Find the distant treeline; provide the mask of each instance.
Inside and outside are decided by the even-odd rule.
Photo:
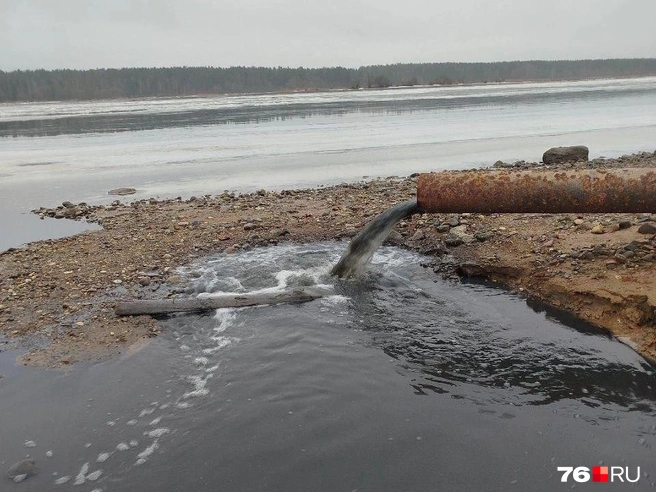
[[[570,80],[629,77],[656,75],[656,59],[608,59],[604,60],[494,62],[488,63],[431,63],[364,66],[356,69],[339,67],[329,68],[299,68],[233,67],[227,68],[203,67],[98,69],[88,70],[35,70],[6,72],[0,71],[0,101],[90,100],[97,99],[150,97],[307,90],[375,88],[432,84],[444,85],[469,83]]]

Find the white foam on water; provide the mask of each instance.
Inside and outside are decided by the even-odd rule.
[[[116,447],[117,450],[120,451],[126,451],[130,449],[129,445],[124,442],[120,442]]]
[[[158,428],[151,431],[148,431],[144,432],[144,436],[145,435],[152,438],[158,438],[170,432],[169,428],[164,427],[162,428]]]
[[[397,248],[383,247],[377,250],[374,254],[371,261],[371,265],[384,265],[387,267],[398,267],[410,264],[417,264],[421,255]]]
[[[111,455],[112,454],[108,452],[104,452],[99,454],[96,460],[99,463],[107,461]]]
[[[196,357],[193,362],[199,365],[206,365],[209,363],[209,359],[206,357]]]
[[[90,481],[97,481],[102,475],[102,470],[96,470],[96,471],[89,473],[86,477],[87,480]]]
[[[158,425],[162,418],[161,416],[152,420],[149,424],[151,426]]]
[[[87,462],[82,465],[81,470],[80,470],[75,478],[74,485],[80,485],[84,484],[86,479],[86,475],[89,469],[89,462]]]
[[[129,444],[131,448],[137,447],[139,443],[137,440],[131,440]]]
[[[35,442],[31,440],[27,440],[24,442],[24,446],[27,448],[33,448],[37,446]]]
[[[139,415],[139,417],[144,417],[144,416],[152,414],[155,410],[155,408],[151,407],[149,408],[142,409]]]
[[[331,295],[329,296],[323,297],[320,301],[323,306],[333,306],[347,303],[350,299],[349,297],[342,295]]]
[[[224,337],[217,337],[213,338],[216,342],[215,346],[203,349],[202,352],[205,355],[213,355],[223,348],[232,343],[232,340]]]
[[[211,373],[205,377],[198,375],[194,375],[188,376],[189,381],[193,383],[194,389],[183,394],[182,399],[193,398],[209,394],[209,390],[206,388],[207,380],[212,377]]]
[[[54,482],[57,485],[62,485],[70,481],[72,477],[69,475],[65,476],[63,476],[56,479]]]
[[[20,474],[15,476],[11,479],[16,483],[20,483],[26,479],[28,475],[26,474]]]
[[[228,327],[233,325],[236,319],[237,311],[236,309],[228,308],[218,309],[217,310],[213,318],[218,321],[218,324],[213,330],[214,333],[221,333],[225,331]]]
[[[137,460],[135,464],[140,465],[146,462],[149,457],[159,448],[158,440],[156,438],[152,443],[137,455]]]
[[[138,422],[138,420],[134,419],[133,419],[126,422],[126,425],[131,426],[135,426]]]

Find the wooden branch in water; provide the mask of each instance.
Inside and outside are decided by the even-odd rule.
[[[197,298],[179,298],[156,300],[136,300],[119,302],[115,310],[116,315],[121,316],[148,315],[166,314],[177,312],[193,312],[211,310],[222,308],[232,308],[274,304],[307,302],[328,295],[329,291],[308,287],[295,289],[289,291],[274,293],[251,293],[224,295],[215,297]]]

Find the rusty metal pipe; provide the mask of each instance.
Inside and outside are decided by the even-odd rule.
[[[464,212],[487,213],[583,213],[656,212],[656,171],[646,168],[625,168],[604,170],[585,170],[472,171],[428,173],[418,176],[417,201],[421,211],[436,213],[460,213]]]

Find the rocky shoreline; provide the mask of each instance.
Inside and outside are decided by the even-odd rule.
[[[100,223],[104,229],[57,240],[40,241],[0,253],[0,339],[29,349],[21,358],[22,363],[44,366],[60,366],[86,360],[101,360],[134,347],[136,343],[160,332],[155,319],[148,317],[118,318],[113,314],[116,301],[123,298],[158,298],[174,296],[184,291],[184,282],[175,269],[207,255],[232,252],[281,243],[348,239],[358,232],[370,219],[395,204],[416,196],[416,175],[408,178],[391,178],[305,190],[265,191],[242,195],[230,194],[163,200],[115,201],[109,206],[69,203],[33,211],[44,217],[87,220]],[[429,255],[426,266],[443,276],[480,277],[549,304],[611,331],[646,357],[656,359],[656,214],[600,214],[572,215],[513,214],[459,215],[423,214],[400,223],[388,242]],[[574,164],[558,164],[558,168],[656,167],[656,153],[641,153],[614,159],[600,159]],[[510,164],[497,162],[494,167],[523,169],[542,165],[522,161]]]

